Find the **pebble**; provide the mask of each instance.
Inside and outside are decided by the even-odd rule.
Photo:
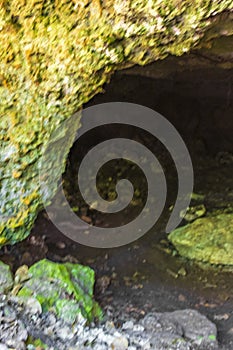
[[[50,313],[48,316],[48,321],[50,325],[54,325],[56,322],[56,318],[54,314]]]
[[[72,334],[72,329],[70,327],[66,326],[61,329],[60,330],[57,334],[60,339],[65,340],[71,340],[74,336],[73,332]]]
[[[132,329],[133,329],[134,325],[133,321],[128,321],[124,323],[122,327],[123,330]]]
[[[37,299],[30,297],[32,298],[28,298],[25,304],[26,311],[25,309],[25,311],[33,315],[37,314],[41,314],[42,313],[42,309],[41,305]]]
[[[5,344],[1,343],[0,344],[0,350],[8,350],[8,348]]]
[[[128,348],[128,341],[126,337],[120,336],[122,337],[115,338],[111,345],[111,348],[114,350],[127,350]]]
[[[59,240],[56,244],[56,247],[60,249],[65,249],[66,248],[66,244],[64,242],[60,241]]]
[[[143,332],[144,331],[144,327],[142,325],[136,324],[138,325],[134,325],[133,330],[136,332]]]

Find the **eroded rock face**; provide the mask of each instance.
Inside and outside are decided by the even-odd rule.
[[[181,255],[196,260],[213,264],[218,264],[233,265],[233,214],[221,214],[211,217],[199,218],[192,223],[174,230],[168,237],[177,249]]]
[[[135,1],[90,1],[82,0],[78,2],[68,1],[26,1],[1,1],[0,16],[1,61],[0,68],[0,93],[1,97],[0,116],[0,163],[0,189],[1,202],[0,245],[17,243],[28,235],[42,203],[38,180],[38,166],[43,148],[52,132],[94,95],[101,90],[102,85],[107,81],[114,70],[137,63],[142,65],[165,57],[169,54],[181,55],[199,42],[207,28],[216,24],[214,19],[209,17],[233,8],[232,0],[205,2],[187,0],[179,2],[173,0],[149,2],[145,0]],[[74,118],[69,126],[59,134],[54,142],[56,156],[49,160],[50,167],[49,171],[53,171],[54,183],[48,185],[48,192],[42,194],[43,200],[48,202],[56,191],[56,180],[64,170],[66,156],[72,144],[75,132],[79,125],[79,118]],[[212,36],[230,35],[231,27],[223,33],[218,29]]]

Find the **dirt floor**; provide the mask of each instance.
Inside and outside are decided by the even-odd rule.
[[[160,312],[188,308],[194,308],[206,315],[217,324],[220,343],[230,349],[233,347],[233,272],[227,271],[222,267],[199,266],[193,262],[189,261],[174,254],[174,249],[170,246],[162,229],[167,219],[166,213],[154,228],[139,240],[129,245],[113,249],[98,249],[82,246],[70,240],[60,233],[57,229],[48,219],[46,213],[42,212],[39,216],[31,235],[27,240],[14,246],[2,249],[0,258],[11,265],[14,269],[23,264],[29,265],[45,257],[55,261],[65,261],[78,262],[93,267],[96,272],[96,296],[106,313],[110,313],[119,322],[124,321],[124,313],[131,313],[139,318],[152,309]],[[196,177],[195,192],[205,195],[204,204],[208,210],[219,210],[218,203],[226,206],[232,204],[232,195],[227,189],[232,188],[232,178],[233,164],[222,165],[212,159],[206,160],[200,168],[196,170]]]

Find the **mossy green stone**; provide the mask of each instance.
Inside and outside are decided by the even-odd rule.
[[[188,258],[207,263],[214,264],[233,265],[233,214],[219,214],[221,215],[212,216],[198,219],[192,223],[177,229],[170,233],[168,237],[181,255]]]
[[[93,298],[94,272],[91,268],[78,264],[64,263],[66,264],[57,263],[44,259],[30,267],[29,271],[30,279],[24,283],[23,287],[18,294],[19,297],[35,297],[40,302],[43,311],[52,310],[65,320],[73,323],[80,313],[87,321],[91,321],[95,318],[101,318],[102,313],[100,308]]]

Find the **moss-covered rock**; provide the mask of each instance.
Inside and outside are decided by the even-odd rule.
[[[0,261],[0,294],[2,294],[6,293],[12,288],[13,284],[13,280],[11,272],[9,266]]]
[[[76,264],[67,263],[63,264],[56,263],[46,260],[42,260],[29,268],[28,273],[29,279],[22,284],[23,286],[17,294],[18,297],[35,298],[40,302],[43,311],[53,310],[60,317],[66,321],[71,323],[75,321],[79,314],[90,322],[94,318],[101,318],[102,313],[100,308],[93,298],[94,272],[91,268]]]
[[[187,0],[183,1],[177,0],[154,1],[140,0],[78,1],[26,0],[0,0],[0,39],[1,43],[0,62],[0,94],[1,98],[0,113],[0,194],[1,198],[0,211],[0,245],[17,243],[28,235],[42,203],[38,178],[38,166],[43,147],[49,139],[52,132],[57,128],[94,95],[101,90],[102,85],[107,81],[114,70],[137,63],[142,65],[155,60],[165,58],[168,54],[181,55],[196,45],[213,22],[211,16],[233,8],[233,0]],[[60,133],[54,143],[56,157],[49,160],[54,182],[48,186],[48,192],[42,194],[47,204],[56,191],[56,180],[64,170],[66,156],[72,143],[75,132],[79,125],[79,118],[72,118],[70,127]]]
[[[199,261],[215,264],[233,265],[233,214],[219,214],[219,215],[208,217],[198,219],[192,223],[174,230],[168,237],[182,256]]]

